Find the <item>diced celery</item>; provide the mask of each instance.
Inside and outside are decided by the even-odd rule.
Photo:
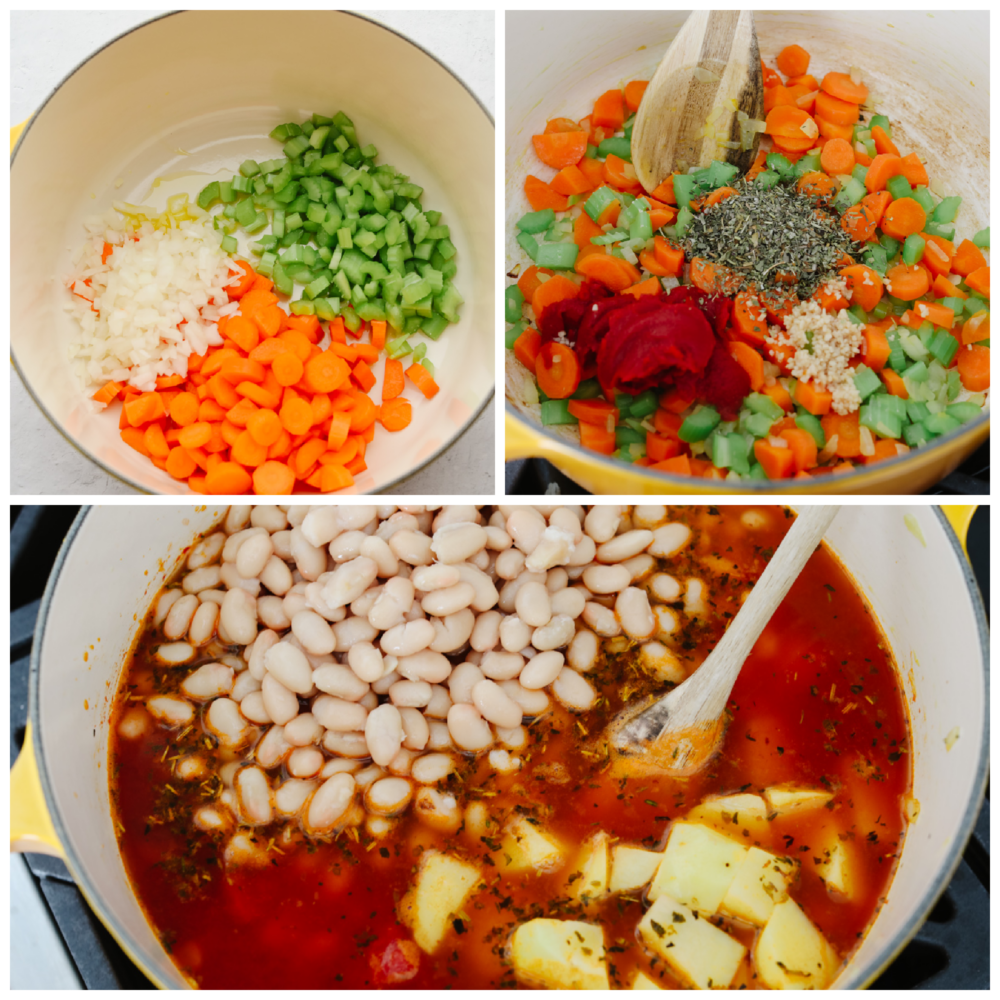
[[[505,292],[505,318],[508,323],[516,323],[521,317],[524,300],[524,297],[517,284],[513,284],[506,287]]]
[[[931,440],[931,436],[924,425],[918,422],[909,424],[903,428],[903,441],[911,448],[915,448],[926,444]]]
[[[879,242],[886,251],[890,259],[898,253],[901,246],[901,242],[892,237],[884,234],[879,237]]]
[[[769,189],[774,187],[779,183],[781,174],[773,170],[764,170],[759,173],[755,179],[755,183],[764,189]]]
[[[597,148],[598,156],[606,158],[609,154],[617,156],[631,164],[631,145],[628,139],[621,137],[612,137],[603,140]]]
[[[934,210],[932,217],[933,222],[938,223],[950,223],[954,221],[962,201],[961,196],[951,196],[943,199]]]
[[[678,214],[675,220],[675,227],[677,235],[681,237],[684,235],[693,218],[693,213],[689,207],[685,206],[679,209]]]
[[[782,176],[791,173],[793,166],[786,157],[779,153],[769,153],[766,158],[766,164],[769,170],[777,171]]]
[[[892,133],[889,119],[885,116],[880,114],[872,116],[869,123],[870,129],[874,129],[876,126],[881,127],[886,134],[888,138],[892,139]]]
[[[981,413],[981,407],[971,402],[949,404],[946,409],[946,414],[963,423],[973,419]]]
[[[934,210],[936,205],[927,187],[921,184],[914,190],[910,196],[922,207],[929,217]]]
[[[619,446],[623,445],[645,443],[645,432],[637,431],[630,427],[624,426],[619,426],[615,428],[616,442]]]
[[[862,199],[867,193],[865,185],[853,177],[849,177],[834,201],[834,205],[838,210],[842,212],[851,207]]]
[[[605,186],[597,189],[593,192],[584,205],[584,209],[595,223],[605,210],[616,198],[616,193],[609,187]]]
[[[704,440],[721,421],[721,416],[714,407],[706,405],[700,407],[684,420],[678,433],[679,438],[687,443]]]
[[[568,411],[568,399],[550,399],[541,403],[540,410],[541,421],[543,425],[548,426],[553,425],[574,424],[578,423],[578,419]]]
[[[935,332],[927,346],[930,353],[944,366],[950,365],[959,347],[958,340],[943,328],[939,328]]]
[[[886,250],[877,243],[869,243],[864,252],[863,257],[865,263],[874,270],[881,275],[885,274],[888,264]]]
[[[856,368],[853,380],[856,388],[863,401],[883,387],[883,383],[877,374],[866,366],[862,364]]]
[[[582,380],[576,390],[570,397],[576,399],[588,399],[597,398],[603,395],[602,389],[597,378]]]
[[[755,437],[760,438],[768,436],[774,421],[769,415],[762,413],[749,413],[744,422],[745,429]]]
[[[940,435],[945,434],[957,429],[961,426],[961,421],[955,417],[945,413],[935,413],[924,419],[922,423],[926,430],[933,435]]]
[[[629,412],[633,417],[644,418],[653,414],[659,406],[657,395],[653,390],[645,390],[633,399],[629,408]]]
[[[900,345],[907,356],[916,361],[921,361],[928,357],[928,351],[918,336],[912,332],[903,328],[898,328],[898,337]]]
[[[538,247],[534,261],[540,267],[560,269],[571,269],[575,264],[579,251],[578,246],[572,242],[565,243],[544,243]]]
[[[784,416],[784,409],[766,394],[753,392],[744,397],[744,405],[754,413],[761,414],[770,418],[772,422],[781,418]]]
[[[972,240],[977,247],[989,249],[990,245],[990,227],[986,227],[975,234]]]
[[[886,404],[888,400],[896,398],[883,394],[878,394],[873,396],[869,402],[862,404],[859,413],[859,422],[880,436],[896,439],[900,437],[902,430],[902,419]]]
[[[938,236],[950,241],[954,240],[956,230],[954,224],[945,224],[929,220],[925,224],[924,231],[929,235]]]
[[[908,180],[903,175],[897,175],[890,178],[886,183],[886,188],[892,195],[894,199],[898,199],[911,197],[913,190]]]
[[[536,238],[532,235],[525,232],[519,232],[516,238],[517,242],[529,257],[534,261],[536,261],[539,248]]]
[[[905,265],[910,266],[917,264],[923,258],[926,242],[924,238],[917,234],[911,234],[905,240],[902,253],[902,258]]]

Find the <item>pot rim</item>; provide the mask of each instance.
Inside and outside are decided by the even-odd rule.
[[[179,10],[153,17],[120,33],[91,53],[70,70],[49,93],[25,124],[10,155],[11,168],[20,149],[39,115],[60,90],[86,65],[104,51],[124,38],[166,18],[198,12],[189,10]],[[38,396],[19,364],[14,348],[10,347],[11,360],[21,382],[36,405],[56,431],[78,452],[109,475],[140,493],[147,495],[164,495],[139,484],[126,475],[112,468],[94,455],[67,433]],[[358,496],[377,494],[397,487],[439,458],[462,438],[496,396],[496,381],[493,386],[477,408],[454,435],[423,461],[396,477],[369,490],[351,495]],[[399,31],[371,18],[352,11],[333,10],[324,13],[354,17],[392,34],[411,45],[440,66],[466,91],[487,118],[495,131],[495,118],[462,78],[431,52]]]
[[[838,988],[867,988],[891,963],[915,935],[950,882],[961,861],[984,798],[989,766],[990,721],[989,710],[989,628],[981,593],[957,533],[938,505],[931,505],[945,532],[945,536],[958,562],[976,621],[985,693],[982,708],[983,732],[973,789],[946,860],[905,923],[885,946],[881,958],[867,970],[852,975],[849,958],[845,966],[846,980]],[[43,743],[39,712],[40,659],[45,628],[55,589],[72,545],[94,505],[82,507],[63,540],[40,602],[30,655],[28,709],[39,779],[52,824],[63,850],[65,862],[91,909],[137,967],[161,989],[172,987],[149,969],[143,959],[143,952],[132,937],[131,932],[103,908],[101,894],[76,856],[65,825],[56,805]]]

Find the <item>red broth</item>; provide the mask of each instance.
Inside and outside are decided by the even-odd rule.
[[[627,988],[638,970],[670,989],[681,985],[638,941],[635,929],[646,907],[638,891],[611,896],[585,907],[567,894],[567,871],[503,877],[498,840],[436,833],[407,813],[389,835],[377,841],[356,830],[316,841],[275,824],[254,834],[270,851],[264,868],[224,870],[221,839],[193,828],[193,809],[217,797],[222,782],[215,776],[192,788],[176,780],[172,761],[197,745],[213,766],[222,762],[214,742],[197,724],[182,739],[158,729],[139,740],[112,739],[112,787],[122,855],[138,899],[173,961],[192,982],[206,988],[515,988],[508,952],[510,933],[527,918],[544,916],[585,919],[603,924],[611,985]],[[466,754],[464,768],[442,784],[461,801],[483,799],[499,827],[515,810],[532,817],[566,845],[580,844],[597,830],[647,849],[663,849],[671,824],[709,795],[761,789],[788,781],[833,791],[829,808],[774,819],[761,848],[799,859],[802,874],[789,893],[844,959],[855,948],[885,897],[905,829],[904,803],[912,777],[905,703],[887,643],[863,598],[836,559],[823,548],[815,554],[762,636],[733,690],[730,722],[721,753],[707,769],[689,779],[611,773],[599,734],[625,702],[661,688],[628,652],[610,653],[589,677],[604,697],[591,712],[571,713],[559,706],[528,728],[533,738],[520,773],[498,776],[484,758]],[[713,614],[707,620],[685,619],[673,647],[688,672],[705,658],[790,523],[780,508],[759,508],[767,523],[750,531],[739,520],[746,507],[671,507],[670,518],[688,523],[696,543],[662,568],[679,579],[695,575],[706,581]],[[434,956],[421,955],[415,977],[392,984],[390,973],[412,935],[396,916],[399,899],[411,887],[421,854],[430,848],[451,850],[481,867],[483,878]],[[118,711],[154,692],[173,690],[187,671],[157,667],[148,650],[161,638],[149,627],[123,678]],[[852,903],[833,899],[820,875],[823,845],[836,837],[849,846],[860,889]],[[749,925],[727,920],[724,927],[749,947],[756,932]],[[759,985],[746,959],[732,987]]]

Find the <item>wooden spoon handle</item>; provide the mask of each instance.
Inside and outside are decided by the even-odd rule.
[[[803,508],[729,628],[701,667],[666,699],[670,708],[669,729],[676,730],[717,719],[722,713],[743,664],[769,621],[821,541],[824,533],[840,509],[836,504]],[[675,707],[670,705],[671,697],[681,691],[681,687],[688,689]]]

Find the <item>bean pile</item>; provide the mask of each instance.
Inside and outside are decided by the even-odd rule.
[[[520,770],[530,724],[556,701],[572,712],[592,709],[598,694],[585,675],[601,662],[603,641],[620,636],[635,642],[646,665],[667,680],[681,680],[685,672],[664,641],[679,625],[669,604],[683,603],[686,614],[704,614],[704,584],[697,577],[682,582],[658,570],[657,560],[678,553],[692,538],[687,525],[669,522],[663,506],[315,506],[231,506],[221,525],[191,548],[183,572],[159,595],[148,624],[157,639],[150,652],[167,681],[120,714],[119,737],[138,740],[153,724],[168,730],[179,753],[174,773],[184,782],[219,777],[222,793],[193,812],[197,828],[227,835],[226,863],[262,863],[267,857],[247,829],[280,822],[313,838],[362,825],[370,836],[384,836],[411,804],[421,822],[446,833],[459,829],[464,804],[437,786],[469,755],[488,754],[489,765],[501,774]],[[183,738],[193,731],[201,732],[207,752]]]

